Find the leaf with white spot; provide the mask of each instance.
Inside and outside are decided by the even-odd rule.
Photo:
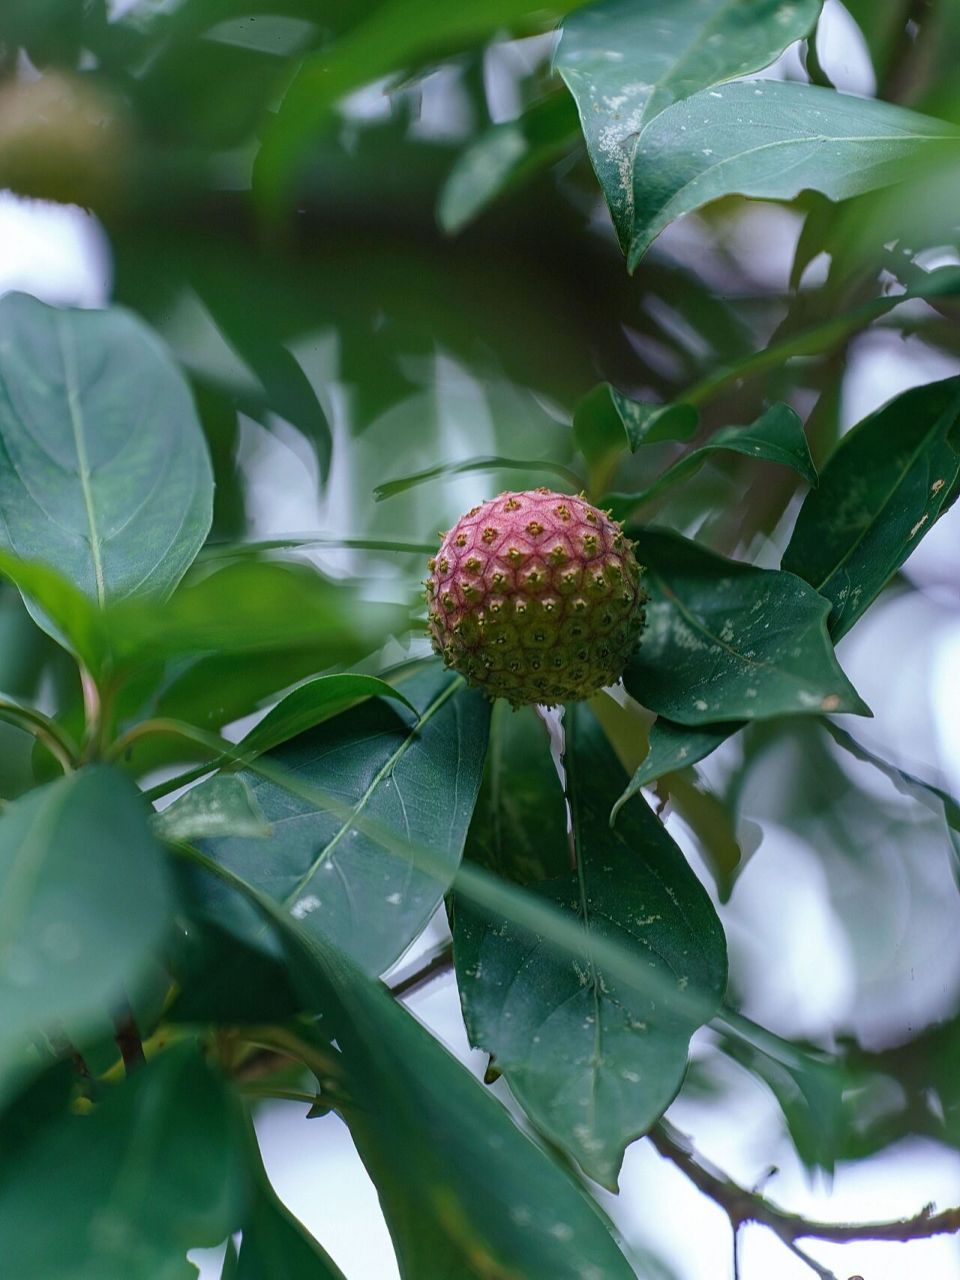
[[[153,825],[157,836],[166,841],[190,841],[218,837],[264,838],[271,834],[271,829],[265,820],[246,780],[233,774],[221,774],[213,777],[190,790],[154,816]]]
[[[666,1109],[683,1080],[690,1035],[719,1005],[726,983],[726,953],[722,929],[706,894],[666,831],[645,804],[635,805],[611,831],[608,813],[627,779],[589,708],[579,703],[567,708],[565,757],[576,869],[571,871],[562,791],[542,734],[536,741],[530,718],[502,717],[495,723],[484,796],[471,830],[469,852],[483,864],[530,885],[536,894],[576,915],[587,935],[618,942],[687,995],[682,1009],[616,978],[587,956],[577,961],[509,919],[492,921],[457,899],[454,920],[455,955],[464,1015],[472,1042],[488,1050],[534,1124],[604,1186],[615,1187],[625,1145],[646,1131]]]
[[[783,567],[811,583],[831,603],[830,628],[835,639],[846,633],[957,497],[956,482],[960,468],[960,377],[909,389],[869,416],[843,437],[823,470],[820,488],[807,494],[783,559]]]
[[[461,678],[432,664],[400,684],[408,703],[372,698],[271,751],[262,759],[272,768],[269,777],[259,776],[256,766],[240,773],[272,833],[269,838],[221,838],[204,842],[203,847],[220,862],[268,894],[308,928],[336,943],[370,973],[380,973],[392,964],[426,924],[456,873],[481,778],[490,706],[480,693],[466,689]],[[240,899],[214,887],[209,890],[207,912],[243,939],[269,945],[258,917]],[[448,876],[422,870],[399,848],[387,848],[377,838],[374,826],[427,847],[442,859]],[[345,808],[336,813],[309,796],[311,790],[336,796]],[[281,784],[284,775],[306,788],[302,795]]]
[[[721,721],[828,712],[871,713],[840,668],[825,626],[830,604],[798,576],[728,560],[666,529],[630,529],[638,560],[647,567],[643,581],[649,595],[646,629],[624,673],[625,688],[641,703],[670,720],[685,725],[706,725]]]
[[[608,202],[625,252],[634,236],[634,159],[642,132],[666,107],[710,86],[760,69],[772,62],[790,43],[805,36],[815,25],[823,0],[674,0],[667,6],[660,0],[606,0],[575,13],[565,20],[554,64],[576,100],[589,153]]]

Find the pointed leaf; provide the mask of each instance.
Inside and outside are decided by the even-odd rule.
[[[741,728],[742,724],[736,722],[695,726],[677,724],[659,715],[649,731],[649,751],[628,784],[611,809],[610,818],[611,825],[615,822],[621,807],[644,787],[652,784],[668,774],[694,764],[712,753],[730,736]]]
[[[616,518],[621,518],[638,506],[649,501],[696,471],[716,451],[728,451],[787,466],[797,472],[812,485],[817,485],[817,473],[814,467],[801,420],[789,406],[777,403],[773,405],[749,426],[734,426],[723,428],[714,433],[707,442],[672,464],[646,489],[632,494],[616,493],[606,496],[601,505],[611,507]]]
[[[698,421],[698,411],[694,406],[680,402],[664,405],[632,400],[608,383],[600,383],[577,406],[574,418],[574,431],[578,446],[590,463],[627,445],[634,452],[642,445],[671,440],[686,440],[695,432]]]
[[[612,937],[697,1000],[698,1013],[681,1012],[618,981],[589,955],[583,965],[510,920],[492,921],[458,901],[455,916],[455,953],[465,1019],[473,1042],[488,1050],[534,1124],[575,1159],[587,1173],[607,1187],[615,1187],[624,1148],[657,1120],[677,1092],[685,1070],[690,1034],[717,1009],[726,985],[726,953],[722,930],[707,896],[670,837],[646,805],[635,806],[612,832],[607,818],[626,777],[591,713],[581,703],[567,708],[565,763],[577,869],[570,871],[566,832],[553,830],[552,879],[535,882],[535,892],[575,915],[587,936]],[[539,753],[540,788],[512,788],[515,766],[532,776],[529,742],[502,721],[501,765],[488,775],[486,799],[471,833],[471,853],[485,860],[494,852],[500,870],[521,879],[537,869],[527,857],[503,866],[532,823],[549,824],[549,801],[557,823],[564,813],[559,783],[544,744]]]
[[[624,673],[624,685],[635,699],[668,719],[687,725],[707,725],[723,719],[757,719],[780,715],[842,711],[870,713],[840,668],[826,632],[827,602],[797,576],[731,561],[664,529],[630,530],[638,559],[648,568],[643,581],[650,594],[646,630]]]
[[[803,0],[786,6],[779,0],[675,0],[667,8],[658,0],[606,0],[575,13],[565,21],[554,64],[576,100],[588,148],[625,252],[635,232],[633,160],[641,133],[665,108],[711,85],[758,70],[774,61],[789,44],[805,36],[815,25],[823,0]]]
[[[348,806],[346,817],[291,792],[275,778],[242,773],[274,834],[268,839],[216,839],[203,846],[220,862],[266,892],[308,928],[340,946],[370,973],[379,973],[393,963],[424,926],[452,881],[459,863],[482,772],[489,712],[483,696],[464,687],[461,678],[432,665],[402,683],[404,694],[420,712],[375,698],[296,738],[265,757],[297,781],[334,795]],[[431,848],[445,871],[441,876],[417,868],[409,858],[379,842],[362,827],[367,820]],[[263,937],[262,924],[226,892],[210,908],[223,911],[221,922],[247,940]]]
[[[15,293],[0,303],[0,541],[21,558],[48,562],[102,607],[137,593],[169,594],[193,560],[210,530],[214,481],[206,446],[185,379],[150,330],[125,310],[60,310]]]
[[[960,465],[960,377],[910,389],[869,416],[843,437],[822,471],[820,487],[807,495],[783,559],[783,567],[805,579],[831,602],[830,629],[836,639],[848,631],[955,498]]]
[[[443,463],[420,472],[382,483],[374,489],[374,499],[379,502],[426,482],[442,477],[482,471],[515,470],[532,473],[541,472],[558,476],[576,491],[583,485],[580,477],[562,465],[550,459],[519,460],[496,456],[483,456],[450,463]]]
[[[147,809],[135,787],[115,769],[97,765],[35,790],[9,805],[0,817],[0,1000],[4,1013],[0,1034],[0,1070],[17,1052],[24,1039],[67,1027],[82,1030],[106,1015],[124,988],[134,990],[160,945],[173,915],[162,847],[150,829]]]
[[[66,1115],[42,1128],[26,1150],[0,1176],[0,1255],[9,1280],[101,1280],[121,1276],[126,1280],[196,1280],[196,1270],[185,1256],[190,1248],[215,1246],[239,1226],[246,1190],[242,1161],[242,1126],[232,1098],[192,1044],[182,1044],[166,1051],[121,1085],[110,1090],[90,1115]]]
[[[261,1166],[259,1170],[251,1206],[244,1221],[239,1261],[235,1271],[235,1280],[344,1280],[343,1274],[322,1248],[279,1200],[273,1191]],[[259,1152],[252,1152],[250,1158],[260,1166]]]
[[[705,91],[665,110],[640,136],[632,162],[633,198],[627,264],[632,271],[661,231],[675,219],[724,196],[733,194],[788,201],[809,188],[838,201],[907,179],[919,162],[960,156],[960,131],[951,125],[878,100],[852,97],[811,85],[780,81],[740,82]]]

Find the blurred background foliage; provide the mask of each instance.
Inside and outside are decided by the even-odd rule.
[[[851,424],[887,396],[864,387],[890,350],[924,381],[960,358],[956,299],[895,300],[935,268],[957,264],[958,168],[934,166],[913,184],[835,205],[810,192],[779,206],[724,199],[676,224],[629,276],[566,94],[549,68],[562,6],[479,0],[466,6],[365,0],[322,6],[311,0],[5,0],[0,18],[0,183],[21,195],[77,203],[99,220],[110,295],[155,325],[190,376],[218,480],[213,541],[172,626],[203,628],[205,618],[232,614],[232,645],[219,630],[214,651],[168,661],[159,643],[153,668],[126,686],[125,716],[178,715],[219,730],[312,672],[360,663],[372,635],[401,630],[417,600],[424,548],[478,496],[556,480],[541,461],[603,476],[603,488],[639,491],[687,447],[670,440],[612,458],[581,455],[573,425],[577,407],[600,382],[647,403],[695,400],[701,415],[693,445],[725,426],[752,422],[770,401],[786,401],[803,416],[813,460],[819,465]],[[960,985],[949,812],[920,804],[897,769],[960,780],[930,738],[932,690],[912,668],[931,662],[919,631],[958,624],[956,521],[898,576],[859,637],[840,650],[857,684],[885,650],[880,686],[910,689],[860,735],[894,769],[880,770],[814,722],[757,724],[702,765],[659,781],[674,825],[729,899],[734,1003],[784,1033],[779,1046],[716,1035],[688,1078],[689,1097],[736,1093],[736,1076],[712,1050],[747,1068],[775,1094],[803,1162],[829,1169],[915,1134],[960,1147]],[[853,0],[827,6],[838,35],[794,46],[767,74],[878,95],[960,125],[960,6],[947,0]],[[685,485],[652,499],[641,515],[752,563],[778,564],[798,503],[795,473],[731,453],[715,453]],[[30,624],[12,588],[0,589],[0,687],[12,694],[81,706],[71,663]],[[786,979],[769,974],[781,937],[795,930],[794,884],[800,913],[811,892],[847,965],[816,1011],[792,1006],[797,959],[781,953]],[[0,792],[12,799],[47,768],[22,730],[0,723]],[[373,491],[388,480],[482,455],[526,465],[436,479],[377,502]],[[173,752],[153,744],[130,767],[169,764]],[[314,74],[310,109],[290,123],[290,105]],[[373,671],[408,654],[397,642],[362,668]],[[241,553],[240,544],[272,544],[275,564]],[[858,49],[852,80],[844,48]]]

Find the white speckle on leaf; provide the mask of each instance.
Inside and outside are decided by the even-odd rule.
[[[321,907],[321,901],[316,895],[310,894],[298,900],[291,909],[290,913],[294,919],[301,920]]]

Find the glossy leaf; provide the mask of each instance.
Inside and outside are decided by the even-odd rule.
[[[666,775],[694,764],[708,756],[730,736],[742,727],[741,723],[692,725],[677,724],[659,715],[649,731],[649,751],[628,784],[611,809],[610,820],[612,826],[622,806],[645,786],[651,785]]]
[[[677,483],[689,477],[716,451],[728,451],[790,467],[812,485],[817,485],[817,473],[814,467],[800,417],[786,404],[774,404],[749,426],[734,426],[723,428],[712,434],[708,441],[671,465],[650,485],[643,490],[633,494],[617,493],[606,496],[602,505],[611,507],[615,516],[621,518],[638,506],[650,501]]]
[[[276,777],[243,773],[273,834],[269,840],[220,839],[205,845],[217,860],[268,893],[308,927],[342,948],[370,973],[379,973],[393,963],[425,925],[456,873],[481,777],[489,716],[488,704],[479,693],[466,690],[461,679],[432,665],[402,683],[403,694],[420,710],[418,715],[402,704],[373,699],[295,739],[264,757],[294,781],[336,796],[346,807],[340,814],[287,789]],[[442,876],[421,869],[399,849],[386,847],[363,827],[366,822],[377,823],[401,841],[412,838],[431,849],[444,870]],[[249,912],[238,913],[232,895],[224,895],[224,923],[245,938],[255,938],[263,931]]]
[[[632,271],[661,231],[675,219],[721,197],[733,194],[790,201],[805,189],[815,190],[837,201],[906,180],[922,160],[960,155],[960,132],[952,126],[884,102],[844,95],[825,88],[785,81],[740,82],[702,92],[665,110],[640,136],[632,163],[633,200],[627,256]]]
[[[626,252],[637,233],[636,193],[639,179],[634,166],[644,130],[666,108],[702,89],[767,66],[792,42],[805,36],[815,24],[823,0],[805,0],[785,6],[780,0],[676,0],[667,8],[656,0],[604,0],[566,19],[554,64],[576,100],[590,156],[609,205],[622,246]]]
[[[175,842],[221,837],[264,838],[272,834],[245,779],[234,775],[216,775],[204,783],[187,791],[154,817],[154,832],[162,839]]]
[[[831,602],[830,630],[837,639],[848,631],[957,495],[954,485],[960,473],[960,377],[907,390],[845,434],[823,469],[820,488],[807,495],[783,559],[783,567],[808,581]]]
[[[440,194],[437,213],[440,225],[449,234],[456,234],[472,222],[495,200],[547,167],[575,146],[580,136],[577,114],[568,96],[560,93],[538,101],[516,119],[494,125],[484,131],[461,152]]]
[[[286,1209],[272,1191],[264,1176],[255,1192],[252,1204],[243,1224],[243,1235],[235,1280],[344,1280],[342,1272],[299,1222]]]
[[[0,1038],[0,1060],[16,1053],[23,1039],[66,1028],[82,1030],[107,1014],[124,989],[135,989],[164,937],[173,914],[162,848],[149,827],[146,807],[133,786],[116,770],[97,765],[35,790],[9,805],[0,817],[0,999],[4,1012]]]
[[[405,704],[411,711],[416,711],[401,690],[376,677],[357,673],[343,673],[310,680],[292,690],[241,740],[240,749],[261,753],[271,750],[292,738],[334,717],[350,707],[375,696],[395,699]]]
[[[630,530],[638,558],[647,568],[643,581],[649,594],[646,630],[624,673],[624,685],[635,699],[659,714],[684,725],[711,725],[722,719],[755,719],[826,711],[870,713],[841,670],[826,631],[827,602],[796,576],[731,561],[666,530]]]
[[[527,735],[514,736],[511,722],[500,722],[505,741],[488,774],[486,803],[477,816],[470,852],[521,879],[534,869],[528,857],[513,858],[533,829],[551,835],[549,879],[535,881],[534,892],[575,915],[588,938],[600,934],[617,940],[646,965],[657,968],[700,1006],[695,1017],[618,981],[591,957],[583,965],[510,920],[496,921],[477,915],[458,901],[455,917],[455,950],[464,1014],[472,1042],[488,1050],[533,1123],[604,1186],[615,1188],[624,1148],[658,1119],[681,1086],[690,1034],[717,1009],[726,985],[726,953],[722,930],[705,892],[660,823],[645,805],[634,807],[613,832],[607,816],[626,778],[598,725],[585,706],[567,708],[565,765],[577,869],[571,872],[559,784],[544,743],[539,752],[539,790],[530,785],[533,767]],[[525,785],[515,793],[512,780],[518,768]],[[551,832],[548,804],[555,814]]]
[[[207,448],[185,380],[150,330],[126,311],[59,310],[15,293],[0,302],[0,535],[11,551],[24,559],[48,562],[102,607],[135,594],[168,595],[193,560],[210,530],[213,483]]]
[[[9,1280],[102,1280],[115,1276],[130,1280],[195,1280],[197,1270],[186,1259],[187,1249],[215,1246],[239,1226],[247,1187],[242,1162],[242,1123],[223,1084],[190,1043],[168,1049],[122,1084],[106,1091],[104,1099],[89,1115],[68,1115],[44,1126],[14,1164],[7,1163],[0,1178],[0,1251]]]
[[[524,1277],[530,1280],[584,1280],[584,1260],[605,1280],[632,1280],[634,1273],[618,1248],[600,1211],[577,1185],[516,1126],[502,1105],[389,994],[321,936],[311,933],[256,890],[226,872],[232,890],[243,894],[279,934],[288,966],[300,986],[305,1004],[328,1020],[336,1036],[346,1086],[364,1105],[345,1107],[343,1117],[377,1189],[404,1279],[461,1280],[466,1276]]]

